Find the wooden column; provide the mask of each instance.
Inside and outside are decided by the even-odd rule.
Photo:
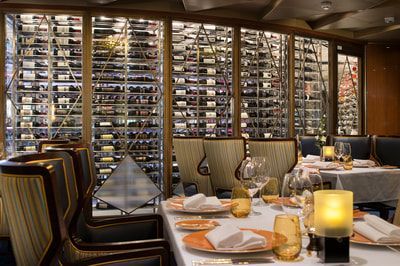
[[[288,36],[288,137],[294,137],[296,133],[295,132],[295,93],[296,89],[295,84],[295,38],[293,33]]]
[[[164,146],[164,157],[163,182],[164,186],[163,189],[165,197],[167,198],[171,197],[172,193],[172,165],[173,141],[172,126],[173,128],[172,119],[172,22],[171,18],[164,19],[164,31],[163,56],[164,78],[163,82],[164,92],[164,116],[163,120]]]
[[[233,46],[232,50],[233,52],[233,63],[232,67],[233,67],[232,71],[233,81],[233,95],[234,103],[233,101],[234,106],[233,121],[233,136],[237,137],[241,136],[241,87],[240,89],[241,78],[241,30],[239,26],[234,27]]]
[[[6,125],[6,86],[5,81],[6,83],[5,74],[5,39],[6,41],[5,33],[6,35],[5,14],[0,11],[0,143],[4,144],[1,148],[0,153],[4,155],[6,145],[5,141]],[[0,155],[0,159],[2,159],[1,157]]]
[[[91,143],[92,127],[92,19],[90,13],[86,13],[83,15],[82,34],[83,51],[82,64],[82,105],[82,141],[85,143]]]
[[[337,117],[338,95],[338,73],[337,50],[337,45],[334,41],[330,41],[329,44],[328,56],[329,56],[328,64],[329,70],[329,85],[328,92],[327,121],[327,134],[337,134]]]

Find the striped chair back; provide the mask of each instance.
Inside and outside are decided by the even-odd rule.
[[[184,185],[194,184],[197,189],[197,193],[202,193],[208,196],[212,196],[214,194],[211,185],[210,176],[207,174],[202,174],[199,169],[201,164],[205,157],[205,153],[203,144],[204,140],[202,137],[174,137],[173,143],[175,154],[179,169],[180,177]]]
[[[63,213],[56,203],[59,202],[57,187],[56,167],[62,167],[60,161],[56,161],[49,164],[45,162],[37,162],[29,164],[6,161],[0,162],[0,187],[2,191],[4,207],[8,220],[12,245],[15,258],[18,265],[51,265],[56,264],[59,260],[57,252],[66,236],[66,229],[62,225]]]
[[[220,191],[228,191],[232,190],[234,186],[240,184],[239,180],[236,177],[236,171],[240,166],[245,157],[245,142],[244,138],[206,138],[204,141],[204,147],[209,167],[212,186],[216,195],[219,195]]]
[[[249,149],[250,157],[265,157],[270,163],[270,175],[278,178],[279,183],[281,185],[285,174],[289,172],[294,168],[297,163],[297,144],[296,139],[251,139],[247,140]]]

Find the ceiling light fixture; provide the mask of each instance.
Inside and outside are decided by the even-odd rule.
[[[321,8],[326,11],[330,10],[332,6],[332,2],[330,1],[321,1]]]
[[[395,22],[395,17],[391,16],[393,17],[386,17],[384,18],[384,22],[387,24],[391,24]]]

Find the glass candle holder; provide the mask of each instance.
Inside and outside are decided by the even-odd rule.
[[[248,216],[250,214],[251,210],[251,197],[249,193],[248,189],[242,186],[238,186],[233,188],[231,198],[231,212],[234,217],[240,218],[244,218]]]
[[[299,256],[301,251],[302,243],[301,232],[300,228],[299,217],[295,215],[282,214],[275,217],[274,228],[274,233],[272,243],[273,248],[273,252],[278,260],[287,261],[292,261],[296,260]]]
[[[350,155],[348,156],[344,156],[343,159],[343,168],[346,170],[352,170],[353,168],[353,163],[352,156]]]

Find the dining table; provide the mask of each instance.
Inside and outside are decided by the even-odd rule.
[[[388,169],[379,167],[357,168],[355,167],[350,170],[344,170],[342,167],[334,170],[320,170],[321,176],[324,182],[330,182],[333,189],[348,190],[353,192],[354,197],[353,202],[355,203],[382,202],[386,202],[390,205],[396,206],[396,202],[400,194],[400,169]]]
[[[217,262],[224,262],[223,259],[240,259],[244,260],[248,259],[261,258],[270,259],[267,263],[255,264],[250,263],[246,265],[286,265],[290,266],[299,265],[320,265],[321,263],[315,252],[307,252],[306,247],[309,241],[308,236],[304,235],[302,238],[302,251],[299,258],[294,262],[290,262],[278,261],[274,256],[271,250],[256,253],[234,254],[215,253],[213,252],[196,250],[186,246],[182,239],[187,235],[193,233],[193,231],[186,231],[176,227],[176,223],[181,220],[193,218],[193,214],[174,210],[169,207],[166,201],[162,201],[160,205],[158,212],[163,216],[165,235],[169,241],[178,266],[217,265],[223,265]],[[329,264],[332,265],[380,265],[391,266],[400,265],[400,247],[381,246],[351,243],[350,246],[350,263],[343,264]],[[273,204],[268,205],[261,202],[261,205],[253,207],[255,211],[261,212],[261,215],[255,216],[249,216],[245,218],[236,218],[231,215],[229,211],[218,213],[212,215],[218,215],[214,220],[222,225],[229,224],[242,228],[259,229],[264,230],[273,231],[274,219],[276,215],[284,213],[281,206]],[[199,218],[213,217],[206,214]],[[212,262],[210,265],[205,262]],[[226,266],[231,264],[222,264]]]

